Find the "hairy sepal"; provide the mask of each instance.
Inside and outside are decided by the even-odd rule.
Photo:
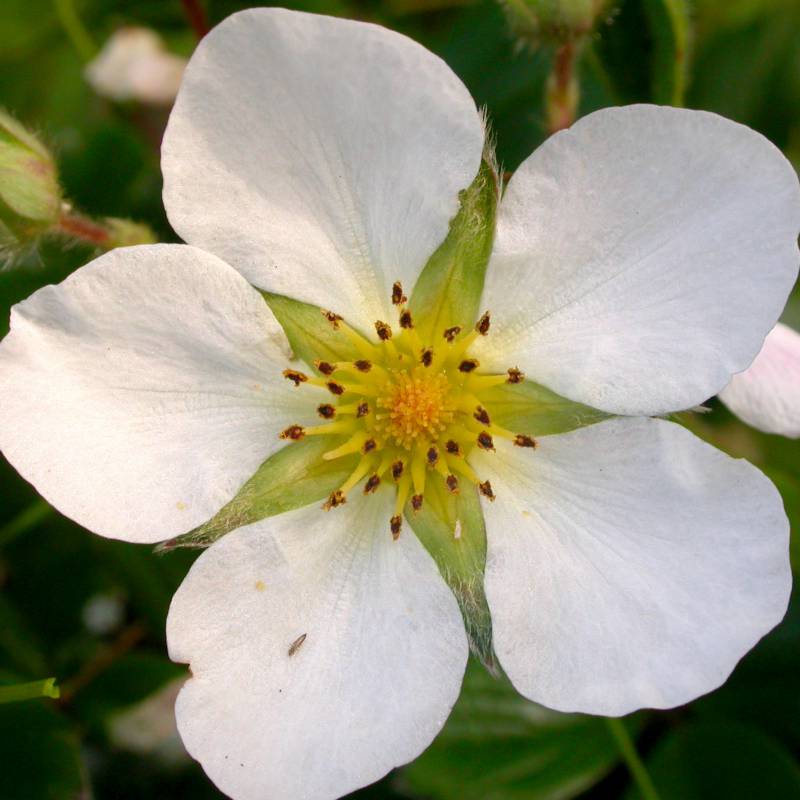
[[[493,244],[497,206],[500,195],[500,179],[491,154],[486,153],[474,182],[460,194],[460,210],[451,222],[447,237],[431,257],[423,269],[412,292],[409,306],[414,318],[418,332],[424,340],[431,341],[444,330],[455,326],[468,327],[475,322],[480,312],[479,304],[483,289],[486,270]]]

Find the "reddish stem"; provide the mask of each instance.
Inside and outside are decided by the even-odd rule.
[[[104,246],[110,241],[110,235],[107,229],[85,217],[75,214],[64,212],[60,217],[56,225],[57,230],[70,236],[98,246]]]
[[[184,12],[191,27],[197,36],[198,40],[203,38],[210,30],[204,9],[198,0],[181,0]]]
[[[569,127],[575,120],[577,109],[577,85],[575,80],[574,71],[577,59],[578,49],[574,40],[570,39],[565,42],[556,50],[548,95],[548,126],[551,133]]]

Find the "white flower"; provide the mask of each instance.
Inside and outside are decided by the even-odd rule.
[[[100,52],[87,66],[85,72],[86,79],[98,94],[118,102],[133,100],[156,105],[168,105],[174,102],[186,64],[186,60],[167,51],[161,38],[157,33],[147,28],[125,27],[116,31],[105,44]]]
[[[800,437],[800,334],[779,322],[768,335],[760,352],[749,368],[733,377],[730,383],[719,393],[719,398],[734,413],[748,424],[764,432],[795,438]]]
[[[503,198],[481,304],[492,311],[472,332],[415,340],[422,328],[377,329],[386,341],[358,334],[394,317],[425,264],[446,236],[460,197],[478,172],[484,141],[483,123],[466,90],[442,61],[404,37],[373,25],[268,8],[235,14],[203,40],[188,67],[164,141],[165,204],[173,226],[191,246],[163,245],[115,250],[14,308],[11,332],[0,347],[1,445],[8,459],[61,511],[101,535],[150,543],[188,531],[210,519],[278,448],[331,442],[326,463],[348,465],[324,512],[314,504],[262,519],[225,535],[199,557],[174,599],[166,626],[171,657],[191,664],[193,676],[177,699],[177,722],[186,747],[223,791],[236,798],[337,798],[417,756],[437,734],[457,696],[469,649],[459,607],[428,552],[400,516],[427,495],[445,497],[452,476],[466,498],[479,481],[488,541],[485,583],[499,662],[523,695],[556,709],[618,715],[643,707],[673,707],[721,685],[742,655],[782,618],[790,590],[787,522],[777,490],[756,468],[718,452],[676,424],[647,417],[691,407],[713,395],[750,364],[780,312],[796,276],[800,193],[793,169],[764,137],[710,113],[644,106],[602,110],[549,140],[519,167]],[[278,323],[253,285],[332,310],[330,333],[359,353],[345,363],[327,364],[321,339],[317,374],[287,370]],[[528,385],[543,384],[568,400],[618,417],[549,436],[534,425],[517,436],[496,423],[506,410],[489,402],[501,388],[516,403]],[[528,404],[526,419],[546,421],[550,409]],[[458,524],[459,544],[468,545],[472,529]]]

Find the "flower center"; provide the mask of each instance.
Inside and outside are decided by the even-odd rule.
[[[507,438],[519,447],[536,447],[535,440],[528,435],[512,433],[493,422],[490,405],[484,397],[488,390],[501,383],[520,383],[524,377],[515,367],[500,375],[481,373],[478,360],[469,356],[469,348],[479,336],[489,335],[490,316],[486,312],[471,331],[464,333],[458,325],[442,332],[440,340],[425,344],[417,333],[399,282],[393,286],[392,301],[399,309],[400,332],[395,336],[387,322],[375,322],[378,342],[369,341],[347,325],[341,317],[330,312],[323,312],[334,329],[354,344],[360,358],[345,362],[314,361],[319,377],[288,369],[283,374],[297,386],[306,383],[325,387],[332,395],[332,402],[319,405],[317,411],[324,423],[313,426],[292,425],[280,434],[283,439],[295,441],[308,436],[328,436],[340,440],[322,456],[326,461],[358,454],[355,468],[341,486],[331,494],[323,507],[328,511],[345,503],[349,493],[363,481],[363,493],[373,494],[384,480],[395,485],[395,509],[389,525],[395,539],[400,533],[404,509],[409,502],[413,513],[422,508],[426,488],[458,494],[463,479],[475,485],[486,498],[495,500],[490,482],[480,480],[468,462],[475,448],[493,452],[495,437]]]

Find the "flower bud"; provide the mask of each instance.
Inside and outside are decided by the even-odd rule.
[[[583,37],[592,30],[598,17],[607,8],[608,0],[501,0],[510,26],[515,35],[525,42],[536,42],[545,41],[557,44]]]
[[[110,239],[105,249],[143,244],[152,244],[157,242],[157,238],[153,232],[147,225],[126,219],[116,218],[105,218],[104,224],[108,231]]]
[[[145,28],[127,27],[115,32],[106,43],[97,57],[88,64],[85,71],[86,80],[98,94],[118,102],[135,101],[155,105],[170,105],[175,99],[186,64],[186,60],[167,51],[161,38],[153,31]]]
[[[56,166],[52,155],[37,138],[6,112],[0,110],[0,250],[17,250],[32,242],[54,224],[59,215],[61,195]]]

